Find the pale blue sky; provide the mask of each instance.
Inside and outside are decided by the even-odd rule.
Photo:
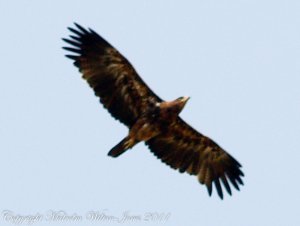
[[[75,213],[83,216],[90,211],[106,211],[108,215],[121,216],[126,210],[132,215],[143,215],[148,212],[171,213],[167,222],[96,222],[100,225],[163,225],[178,226],[182,225],[231,226],[299,225],[300,184],[299,180],[300,130],[300,1],[252,0],[220,1],[144,1],[32,1],[0,1],[1,49],[0,61],[2,66],[0,89],[1,106],[0,117],[0,180],[0,225],[13,225],[3,218],[3,210],[10,210],[16,215],[43,215],[50,210],[62,210],[71,215]],[[214,192],[212,197],[208,197],[206,188],[198,183],[195,177],[178,173],[156,159],[143,143],[117,159],[107,158],[107,152],[127,134],[126,127],[114,120],[100,104],[71,62],[64,55],[62,38],[69,35],[67,28],[75,22],[92,28],[104,37],[129,59],[142,77],[161,98],[168,100],[184,95],[190,95],[191,99],[182,113],[183,118],[201,132],[211,137],[242,163],[246,178],[240,192],[234,191],[231,198],[227,194],[222,202]],[[83,218],[80,223],[40,221],[34,225],[97,225]]]

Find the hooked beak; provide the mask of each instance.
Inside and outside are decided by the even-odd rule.
[[[190,98],[191,97],[186,96],[182,96],[184,97],[180,98],[179,107],[180,105],[180,111],[183,109],[187,102]]]
[[[182,100],[182,102],[186,103],[190,98],[191,97],[185,96],[184,96]]]
[[[187,96],[183,96],[185,97],[181,97],[183,98],[180,100],[182,108],[186,105],[187,101],[191,98]]]

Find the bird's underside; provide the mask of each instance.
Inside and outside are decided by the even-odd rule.
[[[239,191],[239,186],[243,184],[241,177],[245,176],[240,169],[241,165],[217,144],[209,138],[196,131],[178,116],[189,98],[182,97],[170,102],[163,101],[149,88],[137,73],[128,60],[121,55],[116,49],[94,31],[90,29],[86,29],[75,23],[76,28],[68,28],[72,33],[69,39],[62,39],[72,46],[63,48],[66,50],[72,52],[73,55],[65,55],[74,61],[74,65],[78,67],[83,77],[94,91],[95,95],[99,97],[101,102],[111,115],[126,125],[129,129],[128,135],[107,154],[116,158],[137,143],[144,141],[151,151],[163,162],[180,172],[186,172],[192,175],[196,175],[200,183],[206,185],[209,195],[211,196],[213,183],[219,196],[222,200],[223,196],[222,186],[231,195],[231,187],[229,183]]]

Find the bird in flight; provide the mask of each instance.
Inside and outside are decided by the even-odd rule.
[[[99,97],[100,101],[113,117],[117,119],[128,127],[129,131],[127,136],[108,152],[108,156],[117,157],[133,147],[138,143],[144,141],[154,155],[162,161],[174,169],[182,173],[186,172],[191,175],[196,175],[200,183],[206,185],[209,195],[211,196],[214,185],[220,198],[223,199],[223,187],[231,195],[231,185],[239,191],[239,186],[244,184],[241,178],[244,175],[241,169],[241,164],[212,140],[197,131],[180,118],[179,114],[187,103],[189,97],[180,97],[172,101],[164,101],[153,92],[140,77],[127,59],[118,52],[112,45],[91,29],[86,29],[75,23],[75,28],[68,28],[72,33],[68,39],[62,39],[72,47],[62,47],[73,54],[65,56],[74,61],[74,65],[79,69],[83,77],[94,91],[95,95]]]

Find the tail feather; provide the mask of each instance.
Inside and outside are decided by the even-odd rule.
[[[129,137],[126,137],[121,141],[114,147],[108,152],[108,155],[112,157],[117,157],[124,153],[126,151],[134,146],[135,142]]]

